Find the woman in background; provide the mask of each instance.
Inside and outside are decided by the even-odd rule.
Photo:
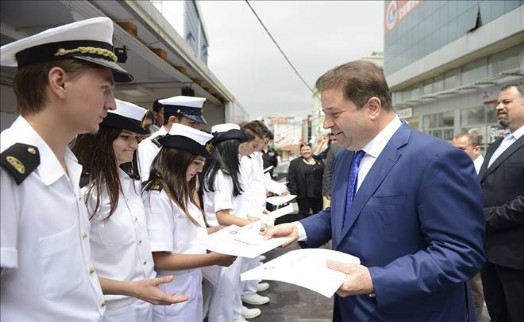
[[[311,143],[300,144],[300,151],[301,157],[295,159],[290,162],[288,173],[288,187],[290,194],[297,195],[297,202],[299,209],[299,215],[303,218],[318,212],[323,209],[322,188],[322,181],[324,169],[324,165],[323,161],[313,158]]]

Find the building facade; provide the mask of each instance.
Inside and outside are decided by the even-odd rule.
[[[478,131],[484,138],[483,149],[500,134],[495,108],[500,87],[511,82],[524,81],[524,1],[393,1],[385,1],[384,25],[385,29],[384,56],[384,71],[393,95],[393,104],[398,114],[409,122],[412,127],[446,140],[452,139],[454,135],[466,131]]]

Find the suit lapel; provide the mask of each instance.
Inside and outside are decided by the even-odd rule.
[[[497,169],[505,160],[518,150],[524,146],[524,136],[522,136],[512,144],[495,160],[491,166],[486,169],[485,170],[481,175],[481,181],[491,173]],[[483,167],[489,163],[489,159],[487,162],[484,162]],[[498,147],[502,141],[501,139],[499,143],[497,146],[498,149]],[[493,151],[497,150],[495,148]],[[490,157],[491,159],[491,154]]]
[[[400,157],[402,153],[400,148],[407,144],[411,130],[409,126],[404,123],[395,133],[380,154],[362,183],[356,194],[350,209],[350,215],[346,224],[342,229],[341,235],[341,239],[347,234],[361,213],[369,198],[373,195]]]
[[[502,142],[503,138],[500,138],[496,140],[489,146],[487,151],[485,157],[484,161],[479,172],[479,177],[481,181],[485,176],[487,168],[487,166],[494,152]]]

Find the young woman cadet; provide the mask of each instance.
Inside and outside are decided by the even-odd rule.
[[[176,279],[171,283],[160,286],[167,293],[182,293],[188,295],[189,300],[183,304],[168,307],[162,306],[154,306],[153,318],[155,322],[159,321],[202,322],[203,316],[202,274],[201,267],[215,265],[230,266],[237,257],[210,252],[206,253],[206,249],[191,242],[206,237],[208,233],[205,222],[203,212],[197,201],[196,186],[197,174],[201,172],[206,160],[210,155],[204,145],[213,137],[206,133],[181,124],[173,124],[170,134],[157,140],[162,147],[151,166],[149,179],[145,184],[145,190],[143,195],[148,221],[148,228],[150,236],[155,266],[160,276],[169,275],[175,275]]]
[[[72,148],[89,179],[89,183],[82,189],[90,220],[90,235],[91,252],[94,268],[98,274],[105,294],[107,308],[103,320],[112,322],[145,321],[152,321],[152,306],[149,302],[161,304],[159,296],[167,296],[158,287],[159,283],[171,282],[172,277],[155,279],[154,265],[146,225],[144,209],[140,193],[139,181],[133,179],[120,168],[132,161],[137,145],[137,136],[147,134],[139,124],[146,110],[128,102],[116,100],[117,108],[114,112],[109,112],[102,123],[98,134],[84,134],[77,137]]]
[[[221,124],[214,126],[211,130],[214,136],[211,142],[213,146],[213,159],[207,164],[204,172],[203,189],[203,200],[206,219],[210,226],[227,225],[234,224],[238,226],[243,226],[253,221],[247,215],[247,204],[241,196],[243,190],[239,158],[243,155],[249,155],[254,151],[255,139],[254,135],[249,137],[235,124]],[[243,265],[243,261],[240,257],[229,267],[220,269],[218,285],[211,295],[208,318],[209,322],[218,322],[245,321],[242,315],[255,316],[260,314],[258,309],[253,309],[259,312],[255,315],[242,308],[240,297],[241,293],[241,284],[239,276]]]

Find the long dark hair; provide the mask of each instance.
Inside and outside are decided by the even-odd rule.
[[[115,154],[113,148],[113,141],[118,138],[122,130],[101,126],[99,130],[96,134],[84,134],[78,135],[72,144],[72,150],[79,162],[83,167],[83,175],[88,177],[90,185],[87,191],[86,205],[91,196],[96,195],[96,200],[95,207],[89,215],[89,219],[92,219],[101,206],[101,195],[104,188],[108,191],[110,206],[109,215],[102,220],[107,221],[117,208],[121,188]]]
[[[214,192],[216,188],[215,185],[215,180],[218,170],[222,170],[226,174],[230,176],[233,182],[233,197],[242,194],[243,190],[240,183],[240,165],[238,148],[241,140],[235,139],[230,139],[215,144],[213,150],[213,158],[205,164],[203,180],[203,187],[205,191],[210,191]]]
[[[151,166],[149,178],[144,184],[144,190],[149,191],[153,189],[158,184],[165,190],[168,196],[188,217],[194,224],[199,225],[197,221],[189,214],[187,201],[189,200],[196,205],[198,204],[195,199],[196,184],[197,176],[194,176],[188,183],[186,179],[186,174],[188,166],[195,160],[196,156],[188,152],[182,150],[171,148],[162,148],[153,161]]]

